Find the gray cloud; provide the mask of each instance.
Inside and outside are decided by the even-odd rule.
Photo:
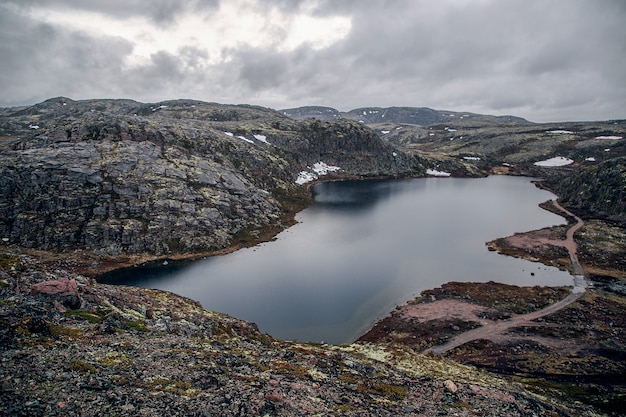
[[[83,0],[0,0],[0,86],[3,92],[0,105],[26,104],[60,94],[72,97],[126,97],[149,101],[182,97],[228,102],[245,102],[278,108],[311,104],[330,105],[343,110],[370,105],[383,106],[406,105],[501,114],[516,114],[536,121],[626,118],[626,29],[626,3],[619,0],[580,0],[440,1],[321,0],[310,10],[311,2],[259,0],[249,7],[264,13],[279,10],[287,20],[290,14],[306,12],[320,18],[339,16],[351,18],[351,30],[344,39],[328,47],[316,50],[308,43],[291,50],[278,49],[280,42],[290,35],[271,25],[273,41],[257,47],[245,44],[221,50],[226,60],[215,62],[205,46],[193,44],[155,51],[144,62],[128,67],[126,60],[133,52],[133,41],[114,36],[97,36],[31,19],[24,10],[41,6],[90,11],[118,19],[145,16],[157,26],[183,22],[188,13],[213,12],[220,6],[217,0],[185,2],[158,0],[148,3],[138,0],[87,1]]]
[[[91,94],[105,95],[119,93],[115,89],[108,86],[114,86],[122,65],[122,57],[131,51],[131,45],[119,38],[96,39],[80,33],[66,31],[61,28],[36,22],[7,12],[0,14],[0,55],[4,57],[0,63],[0,83],[3,93],[3,100],[8,105],[59,95],[68,95],[77,94],[83,96]]]
[[[186,11],[199,11],[214,10],[219,7],[219,0],[193,0],[189,1],[167,0],[151,0],[147,2],[143,0],[108,0],[104,1],[96,0],[1,0],[0,4],[10,4],[17,8],[26,9],[41,6],[52,9],[64,10],[70,14],[72,10],[99,13],[122,20],[138,16],[145,17],[158,24],[167,25],[173,22]]]

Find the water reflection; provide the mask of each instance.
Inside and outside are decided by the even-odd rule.
[[[571,285],[571,277],[565,272],[486,251],[485,242],[495,238],[564,222],[562,218],[539,208],[538,203],[554,197],[551,193],[535,188],[526,178],[490,177],[481,179],[428,179],[323,183],[313,187],[314,205],[298,214],[299,223],[278,236],[277,240],[230,254],[155,273],[139,269],[132,270],[122,279],[129,284],[172,291],[199,301],[208,309],[220,311],[257,323],[261,330],[280,338],[341,343],[353,339],[393,308],[423,291],[449,281],[494,281],[524,285]]]
[[[324,206],[325,209],[344,210],[354,213],[371,210],[378,204],[391,197],[395,194],[402,191],[402,180],[393,181],[385,180],[370,180],[368,181],[349,181],[320,183],[313,186],[311,192],[316,205]]]

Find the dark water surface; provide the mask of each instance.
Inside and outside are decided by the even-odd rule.
[[[314,204],[297,215],[298,224],[279,234],[276,240],[230,254],[195,262],[183,267],[156,270],[132,269],[121,276],[121,283],[143,287],[164,289],[200,301],[205,308],[257,323],[261,331],[283,339],[340,343],[351,341],[398,305],[418,295],[423,290],[436,287],[448,281],[497,282],[521,285],[572,285],[572,278],[567,272],[488,251],[484,242],[511,234],[564,223],[564,219],[538,207],[538,203],[554,198],[553,194],[535,187],[528,178],[500,176],[478,179],[432,178],[405,180],[318,183],[313,188]]]

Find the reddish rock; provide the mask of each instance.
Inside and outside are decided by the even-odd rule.
[[[69,296],[73,295],[78,296],[78,288],[75,279],[65,279],[61,280],[54,280],[33,284],[31,287],[31,294],[59,295],[60,296]]]

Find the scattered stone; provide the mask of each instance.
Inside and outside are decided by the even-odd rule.
[[[443,383],[446,390],[451,393],[455,393],[458,391],[458,387],[457,386],[453,381],[449,380],[445,380],[444,383]]]

